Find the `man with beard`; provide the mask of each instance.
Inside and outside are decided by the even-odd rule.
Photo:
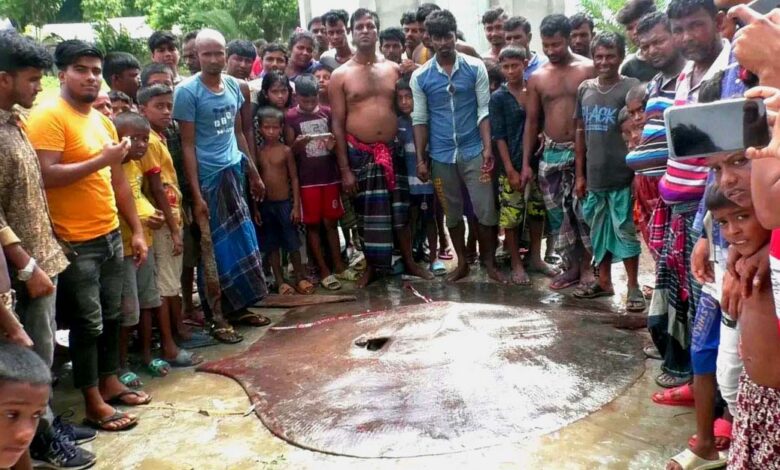
[[[193,75],[200,71],[200,66],[195,48],[195,39],[199,31],[195,30],[184,35],[182,39],[182,59],[190,74]]]
[[[531,183],[534,176],[532,162],[538,147],[539,121],[544,117],[544,153],[539,163],[538,182],[543,194],[552,236],[555,241],[555,248],[564,258],[568,269],[554,279],[550,285],[551,290],[559,290],[578,284],[582,287],[589,287],[593,282],[594,278],[590,263],[590,243],[587,228],[583,221],[579,203],[574,194],[575,164],[574,146],[575,130],[573,118],[579,85],[585,80],[596,76],[593,64],[590,60],[571,53],[569,48],[570,30],[569,20],[563,15],[551,15],[544,18],[540,28],[543,50],[549,61],[533,74],[528,83],[528,102],[523,143],[523,185]]]
[[[490,174],[494,168],[489,111],[490,95],[488,73],[482,61],[457,53],[455,44],[457,24],[451,12],[443,10],[432,13],[426,20],[425,25],[436,53],[433,59],[414,72],[411,82],[415,105],[413,119],[418,179],[427,183],[431,172],[436,190],[445,212],[446,221],[458,259],[458,267],[448,276],[451,282],[467,277],[470,269],[466,259],[463,188],[467,189],[478,221],[477,232],[483,264],[490,278],[503,284],[505,280],[497,269],[494,256],[498,216],[495,204],[495,196]]]
[[[432,3],[424,3],[417,9],[417,20],[420,25],[423,25],[423,32],[421,42],[414,52],[412,58],[414,62],[420,65],[424,64],[433,56],[434,52],[432,46],[431,40],[424,27],[425,21],[428,15],[435,11],[441,10],[441,7]],[[455,47],[458,52],[469,55],[473,57],[481,58],[474,48],[470,45],[459,39],[458,39]]]
[[[397,27],[389,27],[382,31],[379,36],[380,48],[381,53],[386,59],[399,64],[400,66],[402,63],[402,56],[404,48],[405,36],[402,30]]]
[[[487,40],[490,45],[490,49],[482,54],[483,59],[497,62],[499,53],[506,43],[504,36],[504,31],[503,26],[507,16],[502,8],[496,7],[485,12],[482,17],[482,23],[484,32]]]
[[[230,315],[245,324],[260,326],[269,323],[267,318],[247,313],[245,309],[264,297],[267,293],[256,235],[245,193],[245,181],[248,177],[253,202],[261,201],[265,189],[252,159],[242,129],[241,108],[246,105],[244,96],[236,79],[222,73],[226,61],[224,37],[217,31],[205,29],[198,34],[196,45],[202,71],[179,85],[175,91],[173,116],[179,123],[182,141],[185,173],[192,194],[194,218],[201,230],[201,242],[207,303],[204,307],[213,321],[212,335],[221,342],[234,343],[242,339],[230,326],[224,316]],[[230,250],[215,248],[229,246]]]
[[[143,392],[129,390],[117,377],[119,366],[120,302],[123,280],[123,257],[122,238],[119,232],[118,211],[131,228],[133,256],[138,266],[146,261],[147,251],[143,228],[136,211],[130,187],[120,166],[130,147],[129,139],[117,144],[117,133],[110,120],[91,107],[99,92],[102,68],[102,54],[92,45],[79,40],[65,40],[55,49],[55,62],[61,87],[60,96],[33,109],[28,122],[28,138],[37,152],[54,232],[63,243],[70,265],[60,274],[59,283],[63,313],[70,327],[69,349],[73,364],[73,380],[84,396],[86,423],[103,431],[121,431],[137,424],[137,416],[119,411],[108,403],[118,402],[126,407],[148,404],[152,397]]]
[[[395,108],[395,85],[400,76],[398,65],[376,55],[379,22],[377,14],[361,7],[354,12],[350,21],[350,27],[357,49],[356,53],[346,64],[334,71],[329,84],[329,92],[333,118],[332,131],[336,138],[336,152],[342,178],[343,190],[350,195],[355,195],[355,207],[363,226],[365,245],[364,251],[368,266],[366,271],[357,282],[357,287],[363,287],[373,280],[379,269],[386,270],[391,267],[394,231],[397,237],[404,265],[408,274],[428,279],[433,278],[432,274],[420,268],[412,259],[411,232],[408,223],[409,196],[404,153],[396,138],[398,129]]]
[[[593,38],[595,26],[593,21],[586,13],[578,13],[569,18],[571,29],[571,36],[570,47],[574,53],[587,58],[591,58],[591,42]]]

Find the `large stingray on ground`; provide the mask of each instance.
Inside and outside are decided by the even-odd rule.
[[[448,453],[500,444],[554,431],[606,405],[643,372],[640,342],[635,335],[612,328],[603,322],[545,302],[517,302],[514,306],[468,303],[475,295],[459,295],[464,302],[436,302],[360,313],[328,314],[310,308],[293,312],[246,351],[238,355],[205,364],[199,370],[227,375],[239,381],[256,407],[256,414],[274,434],[296,445],[323,452],[362,457],[404,457]]]

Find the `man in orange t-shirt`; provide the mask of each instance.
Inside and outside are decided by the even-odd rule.
[[[56,46],[55,57],[61,89],[59,98],[34,108],[28,121],[28,136],[38,155],[54,231],[64,246],[70,265],[59,277],[61,299],[67,307],[61,310],[70,326],[69,348],[73,364],[74,385],[82,391],[86,404],[85,422],[103,431],[119,431],[135,425],[138,417],[115,410],[108,402],[131,406],[149,403],[150,397],[145,393],[131,391],[118,380],[119,359],[120,303],[123,278],[123,250],[119,227],[118,210],[131,228],[133,255],[139,265],[145,261],[147,249],[142,226],[136,211],[129,185],[121,169],[121,163],[130,146],[130,141],[118,142],[116,131],[109,119],[91,108],[91,103],[97,98],[101,83],[102,55],[94,46],[79,40],[67,40]]]

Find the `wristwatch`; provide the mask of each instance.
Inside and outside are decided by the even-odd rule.
[[[29,280],[32,276],[37,265],[35,258],[30,257],[29,261],[26,266],[22,269],[17,272],[17,277],[20,281],[25,282]]]

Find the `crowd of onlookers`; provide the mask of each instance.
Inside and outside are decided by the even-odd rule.
[[[103,52],[83,40],[63,40],[53,52],[12,30],[0,33],[0,324],[0,345],[0,467],[29,468],[31,459],[48,468],[88,468],[97,457],[79,446],[97,434],[132,429],[139,417],[120,408],[149,404],[139,372],[155,377],[204,361],[193,349],[243,340],[235,326],[266,327],[270,319],[247,309],[268,295],[305,295],[341,289],[346,282],[362,288],[385,273],[427,279],[447,275],[452,282],[467,277],[478,258],[493,283],[530,285],[529,272],[551,277],[549,289],[568,289],[581,300],[615,295],[610,265],[622,261],[627,275],[626,311],[645,312],[653,343],[644,353],[661,361],[655,404],[696,407],[696,432],[667,468],[780,468],[780,375],[774,361],[780,356],[780,335],[773,293],[780,292],[780,219],[772,209],[780,172],[780,133],[767,147],[687,160],[670,159],[664,112],[669,108],[744,96],[764,100],[779,134],[780,72],[774,64],[780,44],[780,14],[761,15],[732,0],[672,0],[664,12],[651,0],[629,0],[616,17],[626,34],[597,30],[588,15],[549,15],[537,26],[543,50],[531,51],[532,26],[527,19],[492,8],[481,19],[490,49],[480,54],[462,38],[453,14],[430,3],[402,15],[399,25],[381,29],[376,12],[331,10],[293,33],[286,44],[232,40],[209,28],[177,36],[158,30],[148,40],[152,62],[144,66],[129,52]],[[76,425],[49,407],[57,329],[68,329],[74,383],[85,399],[84,425]],[[55,70],[61,86],[57,98],[36,103],[44,73]],[[654,261],[655,285],[641,286],[637,276],[643,243]],[[502,273],[500,259],[509,259],[509,277]],[[445,260],[457,261],[449,273]]]

